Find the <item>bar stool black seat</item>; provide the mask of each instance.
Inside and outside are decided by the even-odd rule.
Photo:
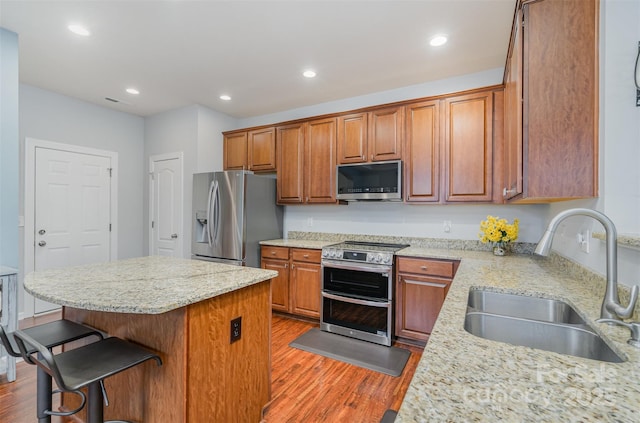
[[[22,331],[37,341],[49,350],[67,343],[88,337],[94,336],[98,339],[103,339],[103,335],[98,331],[92,328],[67,320],[62,319],[24,329]],[[52,412],[52,377],[38,367],[37,376],[37,417],[39,423],[50,423],[52,414],[57,415],[58,413]],[[7,353],[19,359],[22,355],[14,338],[13,332],[8,332],[0,325],[0,339]],[[32,347],[26,351],[30,355],[36,352],[36,348]]]
[[[88,387],[87,412],[87,423],[104,423],[103,413],[104,387],[103,382],[106,378],[149,360],[154,359],[158,366],[163,365],[160,357],[144,348],[130,342],[114,337],[107,338],[69,351],[54,355],[45,347],[27,334],[20,330],[15,330],[14,336],[24,359],[37,365],[54,379],[61,390],[78,394],[84,398],[81,388]],[[29,354],[26,345],[31,345],[37,350],[38,355]],[[84,402],[74,413],[80,411],[84,406]]]

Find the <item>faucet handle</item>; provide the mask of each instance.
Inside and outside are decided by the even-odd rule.
[[[606,304],[606,309],[623,319],[631,317],[634,311],[638,297],[640,287],[637,284],[632,287],[629,303],[626,308],[612,301]]]
[[[595,320],[598,323],[611,323],[622,326],[627,327],[631,332],[631,338],[626,342],[629,344],[637,348],[640,348],[640,322],[631,322],[629,323],[613,319],[603,318]]]

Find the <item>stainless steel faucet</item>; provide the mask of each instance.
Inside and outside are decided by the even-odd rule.
[[[572,216],[581,215],[591,217],[597,220],[604,226],[606,234],[606,277],[607,281],[605,294],[601,308],[601,318],[618,320],[629,318],[633,313],[637,301],[639,288],[637,285],[632,288],[630,301],[627,307],[623,307],[620,303],[617,284],[617,234],[615,226],[611,220],[605,215],[597,211],[584,208],[575,208],[566,210],[557,214],[550,222],[546,230],[536,248],[535,253],[542,256],[548,256],[551,249],[552,240],[555,232],[560,222],[566,218]]]

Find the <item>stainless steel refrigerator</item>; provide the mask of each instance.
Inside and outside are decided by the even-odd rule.
[[[253,267],[260,267],[260,248],[259,241],[270,239],[282,238],[283,223],[281,206],[276,205],[276,180],[274,175],[256,175],[249,171],[226,171],[222,172],[199,173],[193,175],[193,219],[192,258]]]

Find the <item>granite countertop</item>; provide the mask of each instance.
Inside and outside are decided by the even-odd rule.
[[[497,257],[488,252],[421,248],[410,247],[396,253],[401,256],[427,257],[457,259],[461,262],[435,326],[397,416],[395,422],[468,421],[501,421],[636,422],[640,411],[640,350],[628,345],[629,329],[593,323],[598,318],[604,289],[599,278],[575,277],[557,259],[523,255]],[[610,346],[629,360],[622,363],[608,363],[482,339],[466,332],[463,327],[468,293],[470,287],[487,287],[492,290],[561,299],[574,306],[603,337]],[[621,294],[625,303],[626,295]]]
[[[274,246],[279,247],[299,248],[312,249],[321,249],[325,246],[334,244],[338,241],[317,240],[299,239],[276,239],[270,240],[261,241],[260,245]]]
[[[524,422],[554,421],[575,422],[636,422],[640,411],[640,350],[628,345],[629,329],[595,323],[599,315],[604,289],[604,278],[586,270],[554,254],[547,258],[530,255],[534,245],[519,245],[517,250],[529,253],[498,257],[487,251],[478,251],[478,242],[336,234],[306,233],[289,233],[289,239],[264,241],[263,245],[305,248],[317,248],[346,239],[408,243],[412,245],[397,252],[396,256],[450,259],[461,261],[443,306],[396,418],[396,423],[417,422],[476,422],[493,421]],[[463,329],[469,288],[482,287],[490,290],[560,299],[572,305],[615,351],[628,360],[622,363],[608,363],[488,340],[470,334]],[[627,304],[629,289],[619,285],[621,301]],[[638,305],[633,320],[639,320]]]
[[[236,290],[270,279],[278,275],[276,271],[194,260],[159,256],[151,256],[103,263],[32,272],[25,277],[24,284],[25,290],[37,298],[64,306],[96,311],[147,314],[159,314]]]

